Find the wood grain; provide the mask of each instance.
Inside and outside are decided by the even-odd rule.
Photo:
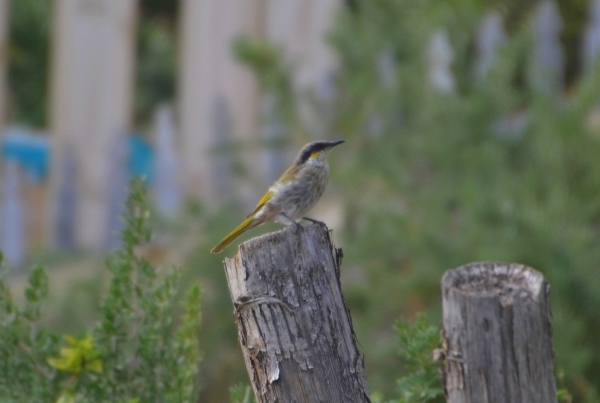
[[[225,268],[231,296],[234,302],[240,342],[248,371],[258,402],[337,403],[370,402],[362,355],[358,350],[350,316],[344,301],[339,278],[338,251],[332,245],[327,228],[323,225],[316,224],[304,227],[291,226],[281,231],[255,238],[241,245],[239,252],[234,258],[225,260]]]
[[[447,399],[449,403],[483,402],[504,403],[512,402],[535,403],[557,402],[553,360],[554,356],[551,338],[551,314],[549,300],[549,286],[542,274],[531,268],[518,264],[488,263],[474,263],[446,272],[442,280],[443,305],[444,371]]]

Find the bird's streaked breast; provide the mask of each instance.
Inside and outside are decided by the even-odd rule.
[[[273,203],[281,207],[282,212],[296,220],[301,218],[315,205],[322,195],[327,185],[329,176],[329,166],[325,161],[315,162],[311,163],[307,163],[298,170],[295,180],[283,183],[280,183],[273,187],[274,191]]]

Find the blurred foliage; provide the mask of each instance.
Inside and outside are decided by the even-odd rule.
[[[50,54],[50,43],[51,0],[11,0],[10,5],[10,24],[8,54],[8,83],[10,91],[10,103],[11,109],[8,113],[8,118],[18,123],[37,128],[44,128],[47,122],[47,107]]]
[[[522,262],[543,272],[553,287],[554,336],[558,365],[565,370],[565,383],[576,401],[597,401],[600,375],[600,349],[595,336],[600,330],[600,279],[594,274],[600,259],[598,222],[600,218],[600,140],[598,129],[587,124],[597,105],[598,73],[582,77],[577,92],[568,100],[555,99],[537,91],[529,75],[520,73],[530,62],[531,44],[526,26],[514,32],[486,80],[476,80],[469,48],[483,9],[475,3],[457,0],[444,2],[379,0],[360,2],[361,13],[343,12],[331,40],[340,57],[337,118],[331,122],[331,130],[350,140],[333,173],[344,188],[347,205],[346,261],[362,267],[369,281],[352,286],[353,295],[362,294],[358,323],[360,340],[382,340],[377,336],[389,326],[389,318],[401,312],[428,309],[439,316],[439,280],[444,270],[472,261],[491,260]],[[437,92],[428,84],[425,51],[428,39],[437,28],[447,29],[455,54],[454,72],[458,91],[447,95]],[[394,363],[385,364],[390,340],[367,344],[367,363],[380,370],[369,379],[378,386],[388,383],[394,369]],[[393,80],[384,80],[379,61],[388,53],[394,61]],[[515,130],[517,118],[525,123]]]
[[[85,370],[89,370],[95,372],[103,372],[102,362],[100,358],[100,352],[94,346],[94,339],[89,335],[82,339],[78,339],[69,335],[65,335],[65,339],[70,346],[60,350],[60,357],[49,358],[47,361],[51,366],[59,370],[66,371],[78,376]]]
[[[12,0],[10,12],[10,42],[8,48],[10,101],[11,109],[8,118],[17,123],[37,128],[44,128],[47,123],[50,70],[51,28],[53,9],[51,0]],[[163,102],[172,101],[175,94],[176,56],[176,20],[179,2],[175,0],[142,0],[140,18],[138,25],[135,108],[135,121],[140,124],[147,124],[156,105]]]
[[[398,340],[398,351],[403,363],[400,373],[401,377],[397,382],[397,389],[400,397],[392,403],[412,403],[445,402],[443,388],[439,376],[440,365],[433,361],[434,350],[441,348],[440,335],[440,329],[429,324],[425,315],[419,315],[413,324],[400,319],[396,324],[396,328]]]
[[[239,384],[237,386],[230,388],[230,393],[231,403],[256,403],[252,389],[249,385]]]
[[[155,18],[163,20],[175,21],[178,15],[179,6],[180,0],[140,0],[140,6],[141,10],[142,18]]]
[[[138,124],[148,124],[157,105],[161,103],[173,101],[175,94],[176,48],[176,36],[172,25],[156,19],[141,20],[138,32],[138,40],[137,85],[135,103],[135,119]]]
[[[578,86],[569,97],[544,93],[536,86],[528,15],[520,16],[486,79],[475,78],[474,35],[488,3],[480,0],[357,0],[341,11],[330,40],[339,60],[334,99],[308,98],[297,92],[291,94],[294,104],[313,106],[312,120],[290,119],[309,133],[333,133],[348,140],[342,152],[331,155],[332,175],[345,201],[346,221],[344,237],[346,292],[359,340],[363,343],[370,386],[387,397],[394,394],[393,381],[398,375],[398,361],[393,355],[394,345],[390,322],[402,315],[409,317],[428,310],[431,318],[440,318],[439,280],[446,269],[481,260],[520,262],[542,271],[553,287],[554,337],[558,370],[564,374],[564,385],[578,402],[599,402],[600,348],[596,335],[600,333],[600,277],[595,274],[600,260],[600,128],[597,123],[600,74],[592,72],[577,79]],[[432,34],[442,28],[447,32],[454,51],[453,71],[457,89],[451,93],[439,92],[428,83],[426,52]],[[510,16],[517,2],[505,1],[503,13]],[[254,62],[250,64],[260,77],[270,75]],[[272,60],[267,64],[279,68],[284,63]]]
[[[293,90],[293,79],[291,70],[291,66],[285,63],[282,57],[282,49],[260,38],[240,37],[234,42],[233,51],[239,61],[247,65],[255,74],[262,91],[267,94],[274,95],[277,99],[275,107],[276,107],[286,123],[291,124],[295,123],[295,102]]]
[[[228,290],[226,278],[223,268],[223,256],[209,253],[210,249],[222,238],[224,228],[228,229],[233,228],[238,224],[239,210],[231,207],[225,208],[217,214],[208,214],[194,205],[194,210],[199,209],[195,216],[188,213],[190,231],[186,234],[186,238],[200,241],[199,245],[193,248],[193,252],[185,264],[189,269],[184,272],[182,280],[186,283],[199,279],[203,287],[203,321],[200,341],[204,354],[199,377],[203,381],[198,402],[222,402],[231,400],[230,388],[241,383],[248,383],[248,376],[238,340],[238,333],[233,312],[233,304]],[[250,231],[239,238],[240,243],[258,234]],[[266,224],[265,231],[278,229],[277,225]],[[230,246],[229,251],[234,250],[237,246]]]
[[[173,313],[177,311],[175,294],[180,274],[179,268],[165,273],[160,272],[139,252],[152,240],[146,192],[141,181],[137,180],[133,184],[126,204],[125,227],[122,236],[123,246],[106,262],[112,276],[106,297],[101,300],[101,316],[93,333],[102,357],[104,370],[101,375],[90,377],[90,383],[82,384],[84,395],[95,401],[124,401],[137,398],[141,401],[186,402],[195,401],[197,376],[197,368],[200,358],[198,335],[200,323],[200,289],[198,285],[191,287],[183,306],[183,313],[180,323],[176,324]]]
[[[412,317],[425,310],[432,322],[440,318],[439,280],[444,270],[477,260],[521,261],[543,272],[553,287],[554,340],[561,383],[578,402],[599,402],[600,382],[600,278],[596,273],[600,257],[600,129],[597,125],[599,73],[580,77],[578,46],[587,0],[558,0],[565,23],[563,39],[568,60],[569,83],[578,83],[568,98],[558,100],[539,93],[532,84],[529,66],[532,44],[527,33],[529,17],[536,0],[347,0],[330,40],[339,61],[333,100],[295,92],[292,68],[286,63],[284,50],[256,38],[240,39],[235,46],[237,56],[255,70],[263,91],[275,97],[275,105],[294,135],[342,137],[348,140],[342,152],[331,154],[332,182],[345,201],[346,220],[343,232],[345,293],[366,360],[369,384],[388,399],[398,395],[395,382],[407,367],[406,357],[396,357],[397,344],[392,325],[399,316]],[[201,276],[205,316],[201,339],[205,355],[199,378],[206,384],[200,401],[225,401],[228,387],[247,378],[238,342],[231,305],[219,257],[207,253],[225,229],[238,223],[231,207],[201,223],[197,252],[189,259],[190,270],[182,273],[184,283]],[[0,307],[3,313],[0,349],[0,370],[21,374],[9,385],[0,385],[0,393],[15,393],[15,400],[26,401],[25,393],[43,393],[56,397],[61,386],[44,376],[47,358],[58,356],[59,338],[39,329],[35,297],[44,295],[44,275],[36,270],[26,308],[18,308],[7,295],[6,287],[0,282]],[[50,0],[13,0],[11,10],[10,83],[15,121],[38,127],[45,125],[48,69]],[[155,105],[173,98],[177,51],[173,20],[178,1],[143,0],[138,42],[136,122],[146,124]],[[497,7],[505,17],[510,39],[485,82],[474,79],[474,35],[486,7]],[[132,284],[125,274],[128,250],[109,263],[117,278],[111,285],[112,298],[124,298],[121,305],[102,302],[107,328],[94,330],[95,345],[103,350],[126,329],[122,319],[110,321],[110,315],[132,315]],[[455,52],[456,93],[438,94],[427,82],[425,52],[431,34],[440,27],[446,29]],[[175,278],[167,277],[167,285],[153,289],[161,299],[172,295]],[[149,281],[164,281],[136,259],[135,264]],[[156,336],[167,327],[162,323],[137,323]],[[312,105],[311,123],[297,115],[298,107]],[[148,309],[149,316],[175,309],[163,299],[164,307]],[[381,67],[384,59],[392,61],[392,73]],[[245,390],[236,389],[235,400],[244,399]],[[148,360],[157,359],[148,351],[140,351]],[[122,363],[121,358],[110,356],[109,363]],[[114,378],[121,374],[109,368],[105,370]]]
[[[47,123],[47,103],[49,78],[52,5],[51,0],[11,0],[10,42],[8,54],[9,62],[9,84],[11,92],[11,117],[15,122],[39,128],[45,127]],[[140,17],[138,33],[135,114],[137,124],[147,124],[154,107],[161,102],[170,101],[174,98],[176,69],[176,21],[179,15],[180,4],[178,0],[141,0],[140,5]],[[567,56],[567,82],[572,83],[577,78],[581,68],[580,38],[583,24],[586,20],[589,5],[587,0],[558,0],[565,25],[562,38]],[[521,28],[537,0],[459,0],[459,7],[455,7],[456,1],[426,2],[431,10],[439,9],[439,14],[454,13],[452,9],[479,10],[488,5],[501,11],[506,18],[507,29],[511,32]],[[355,15],[362,14],[363,0],[346,1]],[[242,49],[242,60],[244,51],[237,43],[236,48],[239,56]],[[283,109],[289,119],[294,118]],[[292,100],[282,99],[283,104]],[[285,70],[270,69],[270,72]]]
[[[48,278],[43,268],[36,268],[31,275],[24,308],[18,308],[5,284],[0,277],[0,401],[53,402],[97,402],[101,401],[124,402],[195,402],[198,391],[198,366],[201,357],[198,343],[200,320],[201,293],[198,284],[190,286],[182,304],[178,304],[177,291],[181,270],[175,269],[164,272],[156,268],[142,255],[151,238],[146,192],[140,181],[134,181],[127,203],[126,226],[122,234],[123,246],[109,258],[106,265],[112,275],[108,289],[101,298],[99,317],[95,327],[81,337],[65,336],[69,345],[58,352],[59,337],[39,327],[48,292]]]
[[[43,307],[48,295],[48,278],[45,270],[40,267],[34,268],[29,279],[29,285],[25,292],[25,303],[22,308],[16,304],[5,281],[6,270],[4,265],[0,262],[0,387],[0,401],[31,402],[53,402],[59,392],[59,386],[55,379],[52,368],[46,363],[46,359],[56,355],[58,351],[58,336],[51,334],[39,326],[39,322],[42,316]]]
[[[505,26],[508,31],[512,33],[521,28],[531,14],[531,12],[536,4],[539,4],[539,0],[489,0],[484,3],[487,7],[495,9],[501,12],[505,19]]]
[[[582,70],[582,52],[581,39],[588,22],[590,11],[591,1],[587,0],[558,0],[561,15],[564,20],[563,30],[561,36],[561,40],[564,45],[564,49],[566,54],[566,74],[567,84],[571,84],[576,81]]]
[[[262,116],[263,122],[268,125],[264,137],[263,145],[268,149],[280,151],[288,146],[289,139],[298,133],[291,133],[302,128],[297,121],[297,107],[293,81],[293,68],[282,57],[283,49],[259,37],[240,36],[234,43],[233,52],[238,61],[250,68],[254,73],[263,96],[261,103]]]

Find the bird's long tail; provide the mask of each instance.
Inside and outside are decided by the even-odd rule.
[[[210,252],[216,254],[222,251],[238,237],[247,230],[253,227],[254,221],[254,216],[250,216],[237,227],[221,240]]]

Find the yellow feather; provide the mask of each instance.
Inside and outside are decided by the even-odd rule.
[[[254,217],[258,212],[273,196],[274,192],[273,190],[269,190],[260,200],[254,210],[248,215],[246,220],[243,222],[215,246],[211,251],[211,253],[218,253],[225,249],[225,248],[245,231],[253,227],[254,221]],[[277,182],[283,184],[296,179],[296,175],[302,166],[298,164],[294,164],[287,169],[281,176]]]
[[[253,217],[249,217],[244,221],[217,244],[210,252],[214,254],[219,253],[222,251],[238,237],[244,232],[248,229],[252,227],[254,219]]]
[[[255,214],[271,199],[273,195],[273,191],[269,190],[261,199],[258,203],[254,210],[248,215],[246,220],[244,221],[215,246],[211,251],[211,253],[218,253],[225,249],[226,247],[244,232],[248,229],[251,228],[253,223]]]
[[[253,216],[270,200],[273,195],[273,191],[269,190],[261,199],[258,203],[254,210],[249,214],[248,214],[247,218],[249,218]]]

